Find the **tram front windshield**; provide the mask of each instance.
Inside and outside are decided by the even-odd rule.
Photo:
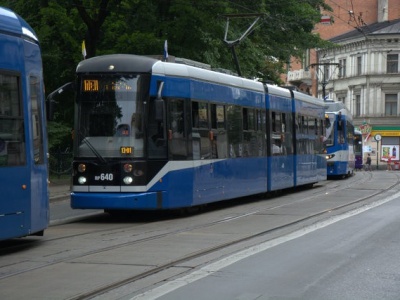
[[[75,157],[97,157],[103,159],[107,158],[130,157],[144,157],[143,114],[143,101],[145,90],[145,75],[113,75],[85,75],[80,78],[80,87],[77,100],[76,120],[77,122],[74,134],[75,139],[74,146],[74,153]]]
[[[335,125],[335,114],[333,113],[326,113],[325,116],[325,125],[326,131],[325,142],[326,146],[331,146],[334,144],[334,140],[335,130],[334,131]]]

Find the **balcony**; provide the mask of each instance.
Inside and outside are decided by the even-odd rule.
[[[298,83],[303,82],[309,84],[312,82],[311,75],[310,71],[307,71],[303,69],[299,69],[301,70],[289,71],[288,74],[288,82],[294,83]]]

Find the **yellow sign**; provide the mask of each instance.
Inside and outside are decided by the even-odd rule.
[[[400,136],[400,131],[372,131],[371,135],[373,136],[377,134],[380,134],[382,136]]]
[[[98,80],[84,80],[83,85],[83,90],[86,92],[95,92],[99,91],[99,84]]]
[[[129,155],[133,154],[133,147],[120,147],[120,153],[124,155]]]

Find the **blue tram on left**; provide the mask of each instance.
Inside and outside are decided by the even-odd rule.
[[[0,7],[0,240],[33,235],[42,235],[48,224],[49,218],[47,152],[47,143],[42,62],[40,46],[36,35],[32,28],[19,16],[10,10]]]
[[[133,55],[116,54],[96,57],[82,61],[77,67],[74,153],[71,207],[78,209],[96,208],[112,212],[118,210],[152,210],[186,208],[229,199],[304,185],[311,185],[326,178],[326,164],[323,141],[324,131],[324,103],[312,97],[285,89],[242,78],[176,63],[163,62],[153,58]]]

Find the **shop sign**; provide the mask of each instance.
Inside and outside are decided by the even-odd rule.
[[[372,130],[372,126],[369,124],[363,124],[359,126],[360,132],[361,130],[362,135],[368,135],[370,134]]]

